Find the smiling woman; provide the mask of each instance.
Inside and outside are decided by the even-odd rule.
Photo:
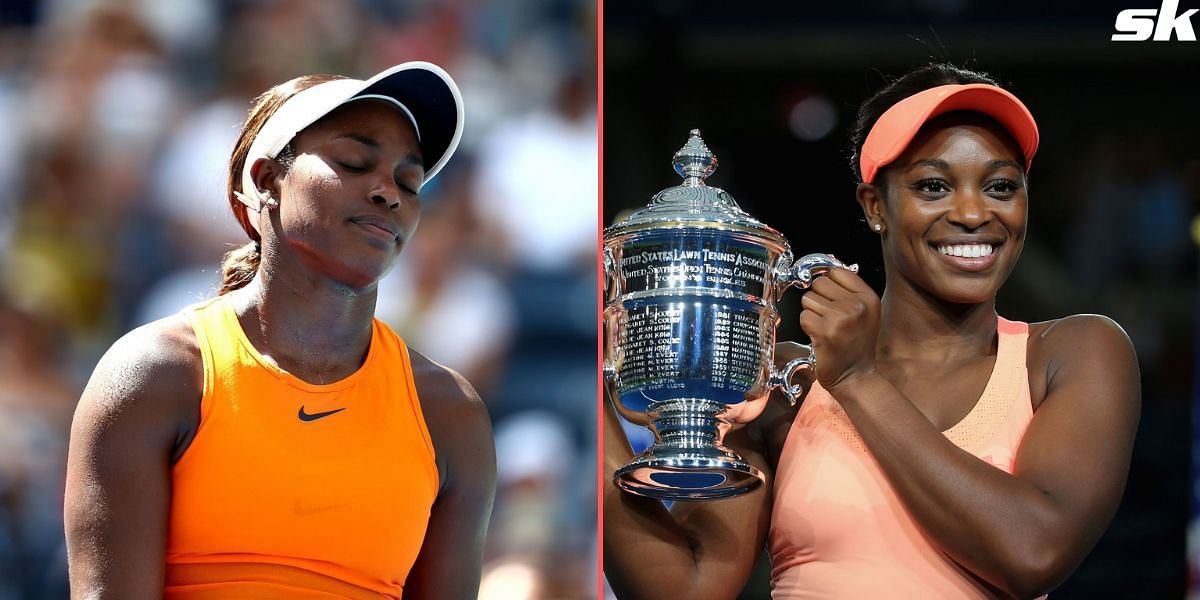
[[[66,525],[73,596],[92,598],[225,598],[233,597],[474,598],[479,584],[482,550],[495,487],[494,450],[487,411],[470,385],[460,375],[411,351],[389,327],[374,317],[378,281],[390,270],[418,224],[420,189],[453,155],[463,128],[462,99],[448,74],[429,63],[404,63],[364,81],[331,76],[305,76],[274,87],[256,100],[237,142],[229,165],[229,204],[251,242],[226,256],[221,296],[132,331],[114,344],[97,366],[77,408],[71,437],[66,496]]]
[[[891,275],[922,280],[919,286],[930,291],[942,287],[936,294],[953,303],[979,303],[993,297],[1014,266],[1025,235],[1027,208],[1024,169],[1019,161],[1021,152],[1003,127],[990,118],[979,113],[960,111],[934,117],[884,173],[875,175],[879,187],[863,186],[859,197],[869,220],[889,232],[890,244],[884,244],[886,266],[893,269]],[[909,228],[900,231],[896,223],[914,223],[915,234],[905,240]],[[889,191],[897,199],[889,202],[883,199]],[[948,275],[940,281],[933,280],[939,275]]]
[[[621,598],[653,597],[658,589],[680,590],[678,597],[725,598],[737,595],[765,543],[771,558],[773,598],[1031,598],[1053,590],[1084,558],[1111,520],[1123,491],[1140,407],[1139,372],[1131,343],[1119,326],[1103,316],[1079,315],[1033,324],[1005,320],[996,314],[996,295],[1020,256],[1027,228],[1028,172],[1038,144],[1037,124],[1022,102],[985,76],[946,65],[930,65],[902,77],[861,105],[851,161],[859,181],[855,194],[870,228],[880,236],[887,284],[882,299],[854,272],[839,268],[816,280],[804,298],[800,322],[819,358],[803,402],[794,408],[775,396],[756,422],[727,436],[728,445],[767,475],[768,485],[735,499],[709,503],[677,502],[669,513],[660,503],[607,489],[605,499],[605,570]],[[609,475],[632,457],[614,411],[609,406],[605,450]],[[781,365],[798,354],[794,344],[783,343],[775,351]]]

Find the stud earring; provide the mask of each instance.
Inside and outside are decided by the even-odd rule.
[[[878,233],[882,232],[883,228],[882,224],[878,223],[876,223],[873,228],[876,233]]]
[[[267,208],[273,208],[278,206],[278,201],[271,196],[269,192],[262,192],[263,201],[262,199],[263,205]]]

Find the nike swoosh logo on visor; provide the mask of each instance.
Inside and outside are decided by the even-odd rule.
[[[308,422],[314,421],[345,410],[345,407],[328,411],[309,414],[305,412],[304,406],[301,406],[299,410],[298,416],[301,421]]]

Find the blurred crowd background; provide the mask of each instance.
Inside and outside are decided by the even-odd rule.
[[[488,538],[481,598],[594,597],[597,585],[595,476],[597,140],[595,2],[588,0],[6,0],[0,4],[0,394],[0,599],[67,598],[62,501],[68,433],[74,406],[98,357],[122,333],[215,294],[222,254],[247,241],[230,213],[224,193],[228,155],[253,97],[275,84],[306,73],[337,73],[362,78],[401,61],[427,60],[447,68],[464,92],[467,125],[460,149],[441,175],[422,191],[422,223],[396,270],[380,284],[378,313],[417,349],[465,374],[491,410],[498,452],[498,493]]]
[[[1200,154],[1197,150],[1200,52],[1194,42],[1111,43],[1116,13],[1126,8],[1157,8],[1160,2],[1073,1],[867,0],[851,3],[774,3],[752,7],[715,0],[606,0],[604,7],[604,220],[609,225],[626,210],[644,205],[656,191],[680,183],[669,161],[695,127],[721,162],[708,184],[726,189],[750,213],[785,233],[797,253],[829,252],[860,265],[865,279],[881,292],[883,277],[878,238],[868,230],[854,198],[848,139],[858,105],[891,79],[929,61],[946,61],[989,72],[1023,99],[1039,122],[1042,143],[1030,175],[1030,226],[1023,256],[999,297],[998,310],[1007,318],[1035,322],[1075,313],[1106,313],[1124,326],[1137,348],[1143,381],[1143,412],[1124,500],[1109,530],[1085,562],[1051,598],[1200,598],[1189,586],[1200,572],[1200,534],[1185,551],[1186,531],[1198,512],[1192,465],[1195,363],[1197,254],[1194,219],[1200,207]],[[797,324],[801,293],[790,292],[781,307],[780,339],[805,339]],[[769,584],[765,558],[742,597],[767,598]]]

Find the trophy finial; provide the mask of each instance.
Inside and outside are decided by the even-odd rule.
[[[677,173],[685,179],[682,185],[689,187],[705,186],[704,180],[715,171],[718,162],[716,158],[707,147],[701,137],[699,129],[692,129],[689,134],[689,138],[685,144],[673,157],[673,164]]]

